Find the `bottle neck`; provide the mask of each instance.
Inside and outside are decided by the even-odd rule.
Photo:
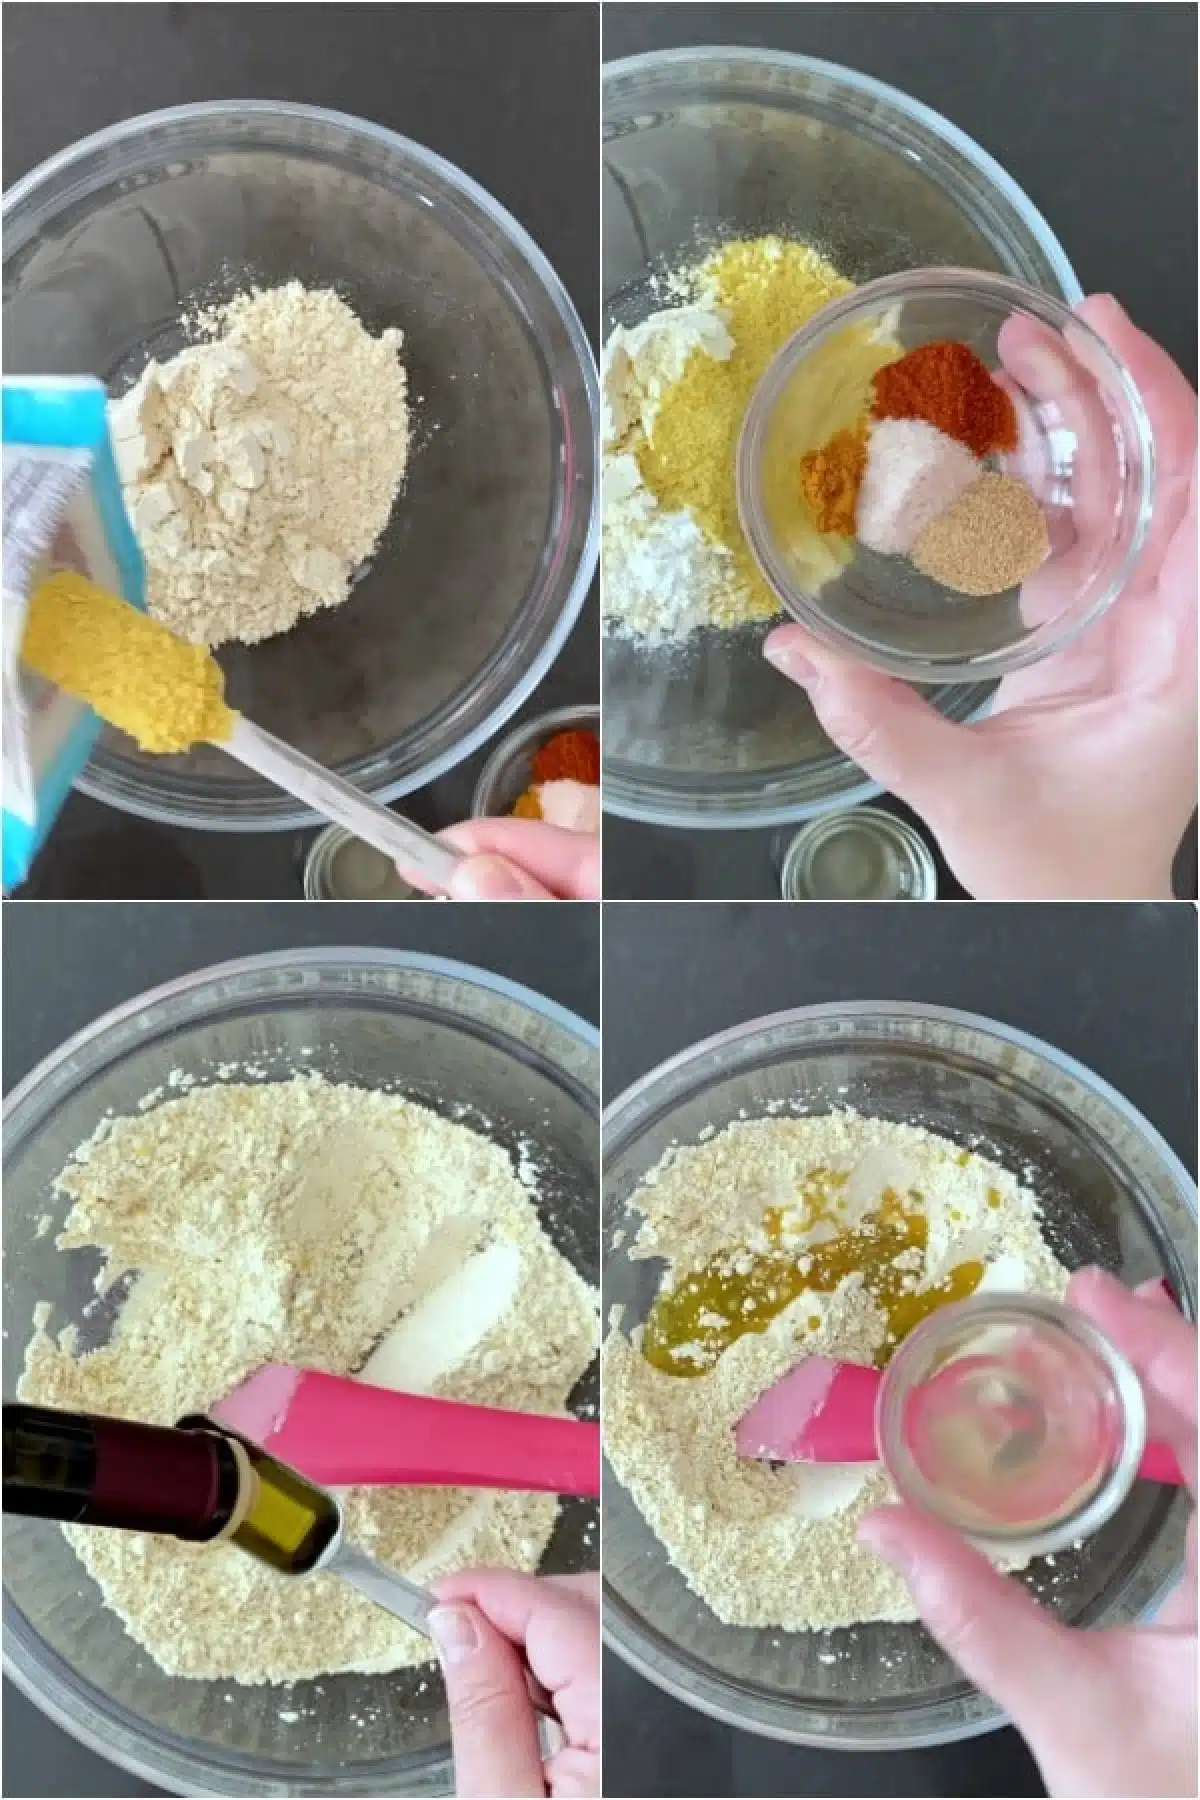
[[[308,1574],[323,1565],[341,1539],[342,1511],[334,1497],[289,1466],[276,1460],[252,1441],[200,1415],[189,1415],[179,1422],[184,1429],[201,1433],[219,1431],[233,1450],[246,1460],[245,1503],[224,1534],[247,1553],[287,1574]]]

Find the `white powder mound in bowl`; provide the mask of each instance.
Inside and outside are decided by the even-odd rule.
[[[403,333],[392,327],[375,339],[336,293],[292,284],[247,294],[195,321],[208,338],[164,363],[150,362],[134,388],[110,405],[111,428],[125,497],[146,564],[148,609],[178,636],[214,647],[234,640],[249,645],[288,630],[303,616],[345,602],[355,571],[371,553],[386,525],[407,464],[409,433],[406,373],[399,359]]]
[[[873,424],[868,435],[867,463],[857,502],[856,525],[858,539],[867,547],[882,554],[906,554],[927,526],[951,507],[984,471],[978,459],[964,446],[923,420],[887,419]]]
[[[559,779],[540,784],[537,789],[542,818],[546,823],[571,831],[594,835],[600,830],[600,788],[573,780]]]

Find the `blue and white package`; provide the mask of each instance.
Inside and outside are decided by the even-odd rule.
[[[19,658],[29,598],[37,584],[54,570],[71,569],[144,610],[145,600],[143,563],[125,508],[109,432],[106,389],[100,381],[84,378],[28,377],[3,381],[3,890],[8,894],[24,880],[72,786],[90,755],[101,725],[92,710],[24,667]]]

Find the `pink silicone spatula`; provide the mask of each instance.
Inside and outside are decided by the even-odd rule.
[[[577,1419],[484,1407],[402,1392],[277,1362],[265,1365],[209,1410],[208,1417],[237,1431],[322,1486],[419,1485],[500,1488],[593,1497],[600,1493],[600,1426]]]
[[[739,1456],[749,1460],[824,1463],[878,1462],[879,1458],[875,1432],[875,1404],[884,1371],[815,1356],[802,1360],[760,1397],[735,1426],[735,1443]],[[1174,1454],[1162,1443],[1148,1443],[1137,1471],[1142,1478],[1181,1486],[1183,1478]]]

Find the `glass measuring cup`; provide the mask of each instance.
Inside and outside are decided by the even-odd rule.
[[[1033,1295],[983,1295],[937,1310],[906,1338],[887,1368],[877,1399],[876,1432],[880,1455],[902,1497],[932,1514],[989,1552],[1022,1558],[1059,1549],[1097,1531],[1119,1509],[1136,1477],[1146,1441],[1146,1407],[1140,1383],[1129,1362],[1087,1318],[1065,1306]]]

